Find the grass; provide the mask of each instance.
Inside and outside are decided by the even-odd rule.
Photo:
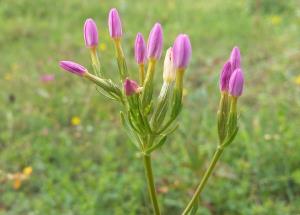
[[[43,0],[39,1],[12,0],[0,2],[0,119],[0,214],[12,215],[23,214],[151,214],[141,159],[132,143],[128,140],[120,122],[118,105],[109,102],[99,94],[91,84],[58,69],[58,60],[72,59],[90,68],[89,55],[83,44],[82,26],[86,18],[93,17],[100,28],[101,60],[106,76],[117,77],[117,67],[113,57],[113,46],[108,37],[107,16],[110,7],[117,7],[121,15],[125,33],[123,44],[132,76],[136,78],[137,70],[133,56],[133,44],[136,33],[140,31],[146,36],[155,22],[160,21],[164,28],[164,49],[170,47],[178,33],[185,32],[190,35],[193,48],[193,59],[185,78],[185,86],[187,93],[184,98],[184,108],[179,120],[180,128],[160,151],[154,152],[153,165],[163,214],[179,214],[190,198],[217,145],[216,117],[219,95],[217,83],[220,69],[234,45],[239,45],[242,52],[246,83],[244,96],[240,99],[240,131],[234,143],[226,150],[203,194],[199,214],[262,215],[291,215],[300,214],[300,111],[300,86],[295,80],[300,75],[299,46],[300,27],[299,4],[296,0],[282,1],[263,0],[259,1],[244,0],[234,1],[225,0],[197,1],[189,0],[145,1],[87,1],[73,0],[57,1]],[[11,181],[3,181],[4,174],[20,172],[25,166],[32,166],[33,172],[29,179],[23,182],[19,189],[13,189]],[[55,74],[55,80],[46,84],[39,80],[43,74]],[[74,126],[71,122],[73,117],[80,117],[80,125]],[[161,84],[161,76],[157,75],[157,83]]]

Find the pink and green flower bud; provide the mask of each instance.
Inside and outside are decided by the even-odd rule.
[[[84,76],[88,71],[86,68],[81,65],[71,61],[60,61],[60,63],[59,64],[61,68],[65,70],[80,76]]]
[[[238,97],[242,95],[243,91],[244,80],[243,73],[242,69],[236,69],[232,74],[230,78],[229,85],[229,91],[230,95],[234,97]]]
[[[148,59],[156,60],[160,59],[162,53],[163,39],[163,31],[160,23],[156,23],[153,27],[149,35],[147,46],[147,55]]]
[[[117,12],[116,8],[112,8],[109,13],[108,22],[110,37],[114,39],[120,39],[122,36],[122,25],[121,20],[119,16],[118,11]]]
[[[135,59],[137,63],[137,64],[141,65],[139,64],[145,64],[146,58],[146,46],[144,38],[142,34],[140,33],[138,33],[136,37],[135,44]]]
[[[234,47],[231,53],[230,57],[231,67],[232,71],[234,71],[239,68],[241,68],[241,56],[240,51],[238,47]]]
[[[126,79],[124,83],[124,89],[126,96],[130,96],[138,93],[141,91],[141,87],[138,84],[138,83],[133,80],[131,80],[127,78]]]
[[[84,26],[84,38],[86,47],[91,48],[95,48],[98,44],[98,32],[96,24],[93,19],[90,18],[86,20]]]
[[[221,92],[228,92],[229,86],[229,82],[232,72],[231,65],[230,61],[227,61],[224,65],[221,72],[220,76],[219,85]]]
[[[173,58],[173,54],[172,47],[171,47],[167,50],[164,62],[164,66],[163,77],[164,82],[169,83],[173,82],[175,80],[176,76],[176,70],[174,66]]]
[[[181,34],[179,35],[178,35],[174,43],[173,48],[173,52],[174,64],[176,69],[186,69],[186,68],[188,65],[191,57],[192,51],[190,40],[187,34]]]

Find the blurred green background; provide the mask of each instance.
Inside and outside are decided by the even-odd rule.
[[[228,57],[233,46],[238,45],[241,49],[245,81],[244,95],[239,99],[240,121],[240,132],[232,145],[226,149],[212,177],[202,195],[201,207],[197,213],[204,215],[300,215],[300,2],[296,0],[209,0],[151,0],[128,1],[122,0],[107,1],[101,0],[0,0],[0,214],[10,215],[29,214],[87,214],[146,215],[151,213],[141,158],[121,127],[118,105],[103,98],[89,82],[61,71],[58,65],[58,60],[71,59],[91,68],[88,50],[84,46],[82,30],[85,19],[92,16],[100,28],[100,47],[101,61],[106,75],[114,79],[118,75],[112,44],[108,36],[107,17],[110,8],[117,7],[121,16],[125,33],[123,44],[132,77],[136,78],[137,70],[133,56],[133,46],[136,33],[140,31],[147,37],[152,25],[158,21],[162,23],[164,30],[164,48],[171,46],[177,34],[184,32],[190,35],[193,48],[192,62],[185,76],[186,92],[183,111],[179,119],[180,128],[164,146],[153,155],[154,172],[163,214],[179,214],[190,198],[217,145],[216,114],[219,99],[218,78],[220,69]],[[160,69],[157,73],[157,92],[162,82]],[[25,167],[27,180],[18,181]]]

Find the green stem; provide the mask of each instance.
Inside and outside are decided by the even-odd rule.
[[[143,156],[144,162],[145,172],[147,180],[148,187],[150,198],[152,202],[153,209],[155,213],[155,215],[160,215],[160,212],[158,203],[157,198],[154,181],[152,169],[151,160],[151,155],[145,155]]]
[[[187,215],[196,203],[201,193],[207,182],[207,181],[211,174],[214,168],[222,153],[224,149],[222,146],[218,146],[218,147],[209,166],[195,192],[191,200],[188,204],[184,211],[183,211],[182,215]]]

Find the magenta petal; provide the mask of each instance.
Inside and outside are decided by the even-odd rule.
[[[117,39],[122,37],[122,27],[121,20],[119,16],[118,11],[117,12],[116,8],[114,8],[110,10],[108,20],[109,31],[111,38]]]
[[[232,74],[230,78],[229,85],[229,93],[233,96],[237,97],[242,95],[243,91],[244,81],[243,73],[242,69],[236,69]]]
[[[173,50],[174,64],[177,69],[180,68],[181,68],[185,69],[188,65],[191,57],[192,51],[190,40],[187,34],[181,34],[179,35],[178,35],[175,41],[173,46]]]
[[[60,61],[59,65],[61,65],[59,66],[65,70],[78,75],[80,76],[84,75],[87,71],[87,69],[81,65],[71,61]]]
[[[241,68],[241,56],[239,48],[237,47],[238,46],[234,47],[232,51],[230,56],[230,60],[232,68],[232,71],[237,70],[235,69]]]
[[[126,79],[124,83],[124,89],[126,96],[130,96],[134,94],[138,93],[139,89],[139,85],[133,80],[131,80],[127,78]]]
[[[138,33],[136,37],[135,44],[135,57],[137,64],[144,64],[146,59],[146,46],[145,41],[142,34],[140,33]]]
[[[153,59],[158,60],[161,56],[162,52],[163,40],[163,31],[161,25],[158,23],[156,23],[153,27],[149,35],[147,46],[147,55],[149,59]]]
[[[90,19],[87,19],[84,25],[84,35],[85,45],[89,48],[94,47],[98,45],[98,32],[96,24],[93,19],[89,18]]]
[[[232,72],[231,65],[230,61],[227,61],[224,65],[221,72],[220,76],[219,85],[221,91],[228,91],[229,87],[229,82]]]

